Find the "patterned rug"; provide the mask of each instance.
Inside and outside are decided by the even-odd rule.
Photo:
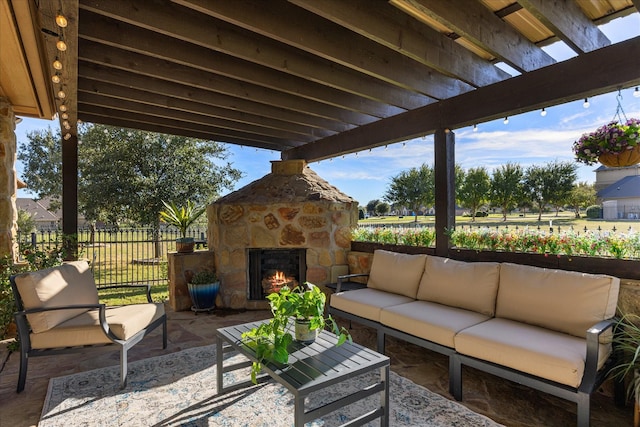
[[[269,427],[293,425],[293,396],[282,386],[272,381],[218,396],[216,390],[215,345],[191,349],[135,362],[129,364],[128,385],[124,390],[119,388],[119,366],[114,366],[51,379],[39,425],[43,427],[58,426],[225,426]],[[491,420],[391,372],[390,381],[390,426],[500,426]],[[372,397],[369,401],[344,407],[307,425],[328,427],[338,425],[375,407],[380,398]],[[358,384],[380,374],[376,372],[349,379],[335,387],[314,393],[308,398],[312,407],[319,406],[358,388]],[[225,374],[225,384],[248,378],[248,371]],[[378,426],[380,420],[376,420],[371,426]],[[235,359],[243,357],[236,354]]]

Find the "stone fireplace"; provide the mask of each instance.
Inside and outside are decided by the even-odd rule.
[[[272,173],[208,205],[208,237],[209,247],[214,253],[216,268],[221,284],[218,304],[230,308],[258,309],[268,307],[264,296],[284,283],[308,281],[317,285],[327,284],[336,280],[336,276],[346,271],[347,253],[350,248],[352,228],[357,225],[358,205],[356,201],[322,179],[301,160],[272,161]],[[276,278],[275,271],[283,274]]]

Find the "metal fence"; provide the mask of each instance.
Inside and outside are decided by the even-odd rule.
[[[152,228],[112,228],[86,229],[78,230],[78,258],[89,260],[98,287],[125,283],[130,284],[142,283],[163,284],[167,283],[167,252],[175,250],[175,239],[180,236],[178,231],[172,228],[162,228],[155,239]],[[59,231],[40,231],[32,233],[17,235],[21,251],[30,248],[41,250],[48,250],[61,247],[63,234]],[[191,228],[187,235],[196,239],[196,247],[206,247],[206,229]]]

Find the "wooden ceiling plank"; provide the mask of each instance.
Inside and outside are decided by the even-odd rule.
[[[555,34],[561,40],[577,53],[580,54],[585,53],[608,46],[612,43],[600,30],[584,13],[582,9],[574,1],[562,2],[550,2],[547,0],[519,0],[519,3]]]
[[[418,92],[437,99],[445,99],[472,90],[473,87],[457,79],[445,75],[398,52],[304,10],[283,0],[272,0],[268,2],[261,0],[236,0],[232,2],[212,2],[208,0],[172,0],[173,2],[257,33],[347,67],[405,89]]]
[[[86,122],[139,130],[170,135],[175,135],[187,137],[246,146],[263,149],[280,151],[284,146],[268,143],[264,143],[225,136],[223,142],[222,136],[210,133],[197,132],[189,129],[176,129],[166,126],[123,119],[116,119],[108,116],[86,113],[82,113],[81,119]]]
[[[106,16],[223,53],[337,89],[407,110],[428,104],[434,100],[430,97],[406,90],[331,62],[274,41],[259,37],[255,34],[207,16],[176,5],[139,2],[135,4],[94,0],[82,0],[81,9]],[[189,20],[189,25],[183,25],[184,20]],[[179,15],[183,19],[175,19]],[[207,28],[207,32],[200,29]]]
[[[165,126],[178,129],[191,130],[202,133],[211,133],[212,135],[225,136],[258,142],[269,143],[287,148],[302,146],[302,142],[294,140],[288,140],[227,129],[187,122],[181,120],[147,115],[143,113],[134,113],[127,111],[117,109],[107,108],[81,103],[82,111],[92,115],[105,116],[126,120],[146,123]]]
[[[640,36],[562,62],[550,67],[543,68],[446,100],[381,121],[314,142],[282,153],[282,159],[302,159],[314,161],[375,147],[432,133],[441,128],[453,129],[550,106],[569,102],[587,96],[593,96],[609,92],[619,88],[635,86],[640,84],[637,61],[640,56]],[[586,75],[584,69],[590,69]]]
[[[512,77],[491,63],[482,59],[451,39],[407,15],[395,7],[389,5],[386,0],[378,0],[374,3],[370,0],[324,0],[320,2],[313,0],[289,0],[289,2],[306,9],[387,47],[397,51],[425,65],[436,69],[438,72],[458,78],[476,87],[484,86]]]
[[[330,136],[336,132],[287,122],[241,111],[228,109],[172,97],[162,94],[121,86],[84,78],[79,83],[78,91],[81,99],[83,93],[97,94],[119,100],[134,100],[135,102],[182,111],[218,118],[225,118],[240,123],[245,123],[307,135],[311,132],[314,136]]]
[[[249,100],[291,110],[359,125],[372,122],[377,118],[348,110],[290,95],[271,89],[251,84],[186,66],[108,46],[101,45],[93,41],[83,40],[83,47],[80,56],[80,60],[128,71],[189,86],[197,90],[205,90],[219,93],[241,99]]]
[[[155,106],[148,103],[141,103],[133,99],[126,100],[107,97],[99,94],[79,91],[78,101],[86,105],[90,105],[135,113],[162,118],[179,120],[197,125],[212,126],[217,128],[241,131],[262,136],[268,136],[281,139],[298,140],[304,142],[308,142],[317,139],[309,135],[268,128],[248,123],[240,123],[222,118],[212,117],[182,110],[168,109],[166,107]]]
[[[534,44],[525,38],[512,27],[475,0],[411,0],[411,3],[419,8],[421,12],[449,27],[457,34],[468,39],[494,55],[521,72],[529,72],[555,63],[554,59]]]
[[[83,11],[81,18],[86,26],[83,37],[97,42],[133,52],[163,59],[269,88],[315,101],[381,118],[391,116],[407,110],[391,106],[336,89],[224,54],[138,27]]]
[[[160,94],[165,94],[172,97],[227,109],[261,115],[270,118],[275,118],[297,124],[336,131],[343,131],[354,127],[337,121],[271,106],[208,91],[199,90],[183,85],[118,69],[110,69],[99,65],[83,62],[79,63],[79,72],[84,78],[122,86],[129,87]]]

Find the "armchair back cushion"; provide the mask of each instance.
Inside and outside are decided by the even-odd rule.
[[[585,338],[587,330],[601,320],[612,318],[615,314],[620,282],[619,278],[609,276],[541,268],[507,263],[502,263],[500,271],[500,280],[496,308],[496,317],[504,318],[531,324]]]
[[[98,304],[98,294],[93,275],[86,261],[74,261],[55,267],[38,271],[21,274],[14,279],[25,310],[40,308],[85,304]],[[34,333],[44,332],[74,317],[87,311],[87,309],[67,309],[26,315]]]
[[[406,296],[415,299],[420,281],[424,270],[426,255],[413,255],[398,253],[382,250],[375,250],[367,286],[371,288],[392,293]]]
[[[495,262],[464,262],[436,256],[428,256],[426,261],[425,270],[419,285],[417,296],[419,300],[434,302],[477,312],[489,316],[494,316],[496,296],[498,288],[500,273],[500,264]]]

